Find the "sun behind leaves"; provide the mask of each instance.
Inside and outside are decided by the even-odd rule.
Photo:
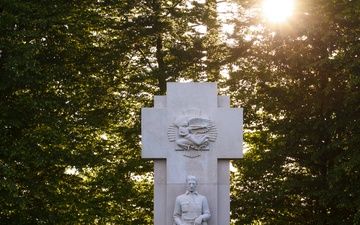
[[[294,3],[293,0],[264,0],[262,5],[265,18],[271,22],[276,23],[285,21],[288,18],[293,14],[294,7]]]

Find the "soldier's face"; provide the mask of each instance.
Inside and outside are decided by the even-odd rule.
[[[195,180],[188,180],[187,183],[187,190],[190,192],[194,192],[196,189],[197,184]]]

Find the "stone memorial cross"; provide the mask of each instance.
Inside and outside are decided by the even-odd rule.
[[[229,159],[242,159],[243,132],[242,127],[243,112],[241,108],[230,108],[230,98],[226,96],[217,96],[217,83],[167,83],[167,96],[155,96],[154,103],[154,108],[142,108],[142,158],[154,160],[154,225],[169,225],[173,224],[174,203],[177,196],[186,192],[185,180],[188,175],[193,175],[197,177],[198,181],[197,189],[199,193],[207,198],[212,218],[206,224],[211,225],[225,225],[230,223],[230,172]]]

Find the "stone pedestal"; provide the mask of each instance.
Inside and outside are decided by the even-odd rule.
[[[230,179],[229,160],[242,158],[243,133],[242,129],[243,111],[239,108],[229,108],[230,101],[228,96],[217,96],[217,83],[167,83],[167,96],[155,96],[154,108],[142,108],[142,158],[154,160],[155,166],[154,171],[155,175],[154,218],[155,225],[172,225],[175,199],[186,191],[185,180],[188,175],[195,175],[198,179],[197,192],[207,197],[212,215],[208,225],[224,225],[230,223]]]

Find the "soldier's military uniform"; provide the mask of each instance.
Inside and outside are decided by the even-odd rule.
[[[174,213],[174,225],[194,225],[195,218],[202,217],[202,225],[207,225],[207,221],[209,220],[211,216],[208,203],[206,197],[199,194],[196,191],[192,192],[186,191],[186,193],[177,197],[175,202]]]

